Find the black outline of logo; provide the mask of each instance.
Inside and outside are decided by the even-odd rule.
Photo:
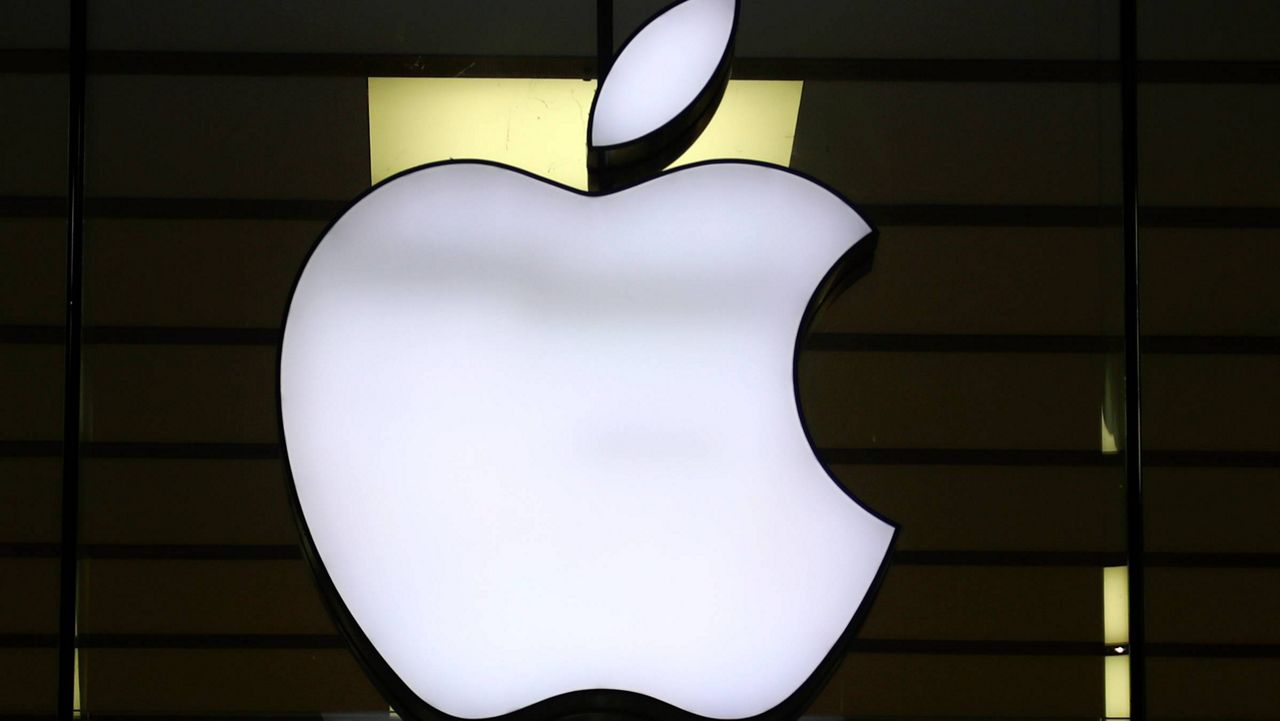
[[[328,610],[370,679],[403,718],[430,721],[547,721],[572,718],[577,721],[714,721],[642,693],[609,689],[578,690],[550,697],[509,713],[483,719],[467,719],[442,712],[418,697],[385,661],[343,602],[316,548],[299,499],[288,456],[281,395],[281,364],[289,314],[299,284],[312,255],[339,220],[371,193],[405,176],[445,165],[486,165],[514,172],[573,194],[598,198],[625,190],[639,178],[655,183],[670,175],[713,164],[754,165],[790,174],[818,186],[839,199],[868,224],[870,230],[836,261],[815,289],[798,324],[792,362],[792,384],[797,416],[811,449],[815,446],[799,400],[798,362],[803,340],[818,311],[871,269],[879,232],[853,203],[824,182],[796,170],[758,161],[722,159],[705,161],[662,172],[655,172],[679,156],[703,129],[722,97],[727,80],[740,0],[735,0],[735,26],[715,76],[682,113],[655,130],[629,143],[590,149],[588,159],[595,158],[593,189],[585,192],[501,163],[479,160],[451,160],[421,165],[386,178],[358,195],[331,221],[310,248],[292,284],[283,315],[276,364],[276,407],[283,456],[286,492],[301,538],[301,546]],[[817,459],[831,481],[862,509],[893,528],[893,534],[873,580],[840,636],[806,680],[779,704],[759,714],[734,721],[790,721],[802,714],[838,667],[849,644],[868,613],[882,583],[901,528],[866,505],[838,482],[826,463]],[[679,0],[661,11],[667,11],[686,0]],[[635,33],[641,32],[659,13]]]

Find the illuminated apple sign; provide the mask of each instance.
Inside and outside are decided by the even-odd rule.
[[[822,301],[869,267],[874,232],[846,200],[814,181],[775,165],[715,161],[633,180],[694,136],[724,89],[737,9],[733,0],[685,0],[650,22],[627,44],[600,90],[592,115],[593,193],[581,193],[498,164],[462,160],[419,167],[380,183],[350,206],[322,235],[300,272],[287,313],[280,360],[280,409],[293,497],[308,557],[337,620],[364,666],[402,715],[417,718],[558,718],[581,714],[644,718],[782,719],[797,716],[840,659],[883,569],[896,529],[838,487],[816,456],[798,408],[794,379],[798,341]],[[685,55],[702,80],[675,90],[663,83],[678,72],[663,50]],[[651,97],[662,112],[640,112]]]

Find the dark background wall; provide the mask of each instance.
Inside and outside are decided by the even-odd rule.
[[[1105,0],[936,0],[779,3],[745,0],[736,76],[805,80],[792,165],[830,183],[864,207],[883,232],[874,270],[820,318],[801,361],[803,409],[824,453],[853,492],[904,526],[898,553],[876,607],[844,666],[810,713],[846,717],[1094,718],[1103,715],[1102,568],[1126,563],[1123,453],[1105,452],[1102,424],[1123,436],[1123,303],[1118,6]],[[83,407],[78,627],[81,710],[94,716],[284,716],[386,710],[328,622],[299,551],[282,484],[274,400],[274,356],[283,302],[305,252],[326,222],[369,183],[366,77],[377,75],[594,77],[595,3],[590,0],[443,2],[89,0]],[[1280,719],[1280,530],[1280,285],[1280,5],[1269,1],[1149,0],[1139,4],[1139,128],[1144,344],[1149,709],[1156,718]],[[47,715],[55,709],[67,159],[67,13],[64,3],[22,0],[0,8],[0,589],[0,716]],[[617,39],[664,3],[617,0]]]

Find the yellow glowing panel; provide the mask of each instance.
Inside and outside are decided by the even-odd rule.
[[[691,148],[674,163],[672,167],[703,160],[721,158],[752,159],[789,167],[803,85],[802,81],[745,81],[731,81],[719,107],[708,126]]]
[[[1129,617],[1128,570],[1126,566],[1103,568],[1104,643],[1118,645],[1127,644],[1129,639]]]
[[[449,159],[485,159],[505,163],[582,190],[587,187],[586,139],[589,110],[596,86],[594,81],[548,79],[428,78],[372,78],[368,80],[371,176],[374,183],[415,165]],[[802,81],[731,81],[717,113],[698,141],[674,165],[710,158],[752,159],[789,165],[802,89]]]
[[[1118,358],[1112,356],[1107,359],[1104,373],[1103,394],[1100,413],[1101,451],[1107,454],[1119,453],[1119,442],[1118,431],[1123,411],[1123,385],[1119,380],[1119,376],[1123,372],[1118,363]]]
[[[1107,423],[1107,414],[1105,408],[1100,415],[1100,442],[1101,452],[1105,454],[1113,454],[1118,453],[1118,445],[1116,435]]]
[[[586,188],[586,125],[596,83],[567,79],[385,78],[369,78],[369,100],[371,179],[375,183],[400,171],[424,163],[450,159],[486,159],[502,162],[574,187]]]
[[[1103,567],[1103,634],[1105,643],[1119,648],[1127,646],[1129,638],[1128,566]],[[1118,656],[1108,656],[1104,659],[1105,717],[1115,719],[1128,718],[1130,713],[1129,655]]]
[[[1110,719],[1127,719],[1130,715],[1130,695],[1129,656],[1110,656],[1105,658],[1105,716]]]

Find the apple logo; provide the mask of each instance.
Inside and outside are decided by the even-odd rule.
[[[833,190],[788,169],[751,162],[711,161],[660,173],[705,127],[727,83],[738,9],[735,0],[683,0],[656,16],[628,41],[598,92],[588,133],[592,192],[580,192],[492,162],[450,161],[408,170],[366,191],[323,233],[303,265],[287,309],[279,362],[279,401],[289,489],[305,552],[334,617],[370,676],[404,717],[424,719],[609,717],[647,719],[785,719],[797,717],[840,660],[881,578],[897,528],[853,500],[816,457],[798,406],[794,377],[798,344],[820,304],[869,268],[876,235],[857,211]]]

